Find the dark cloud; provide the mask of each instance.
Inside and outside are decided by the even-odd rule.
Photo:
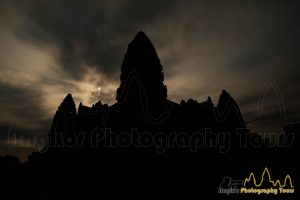
[[[33,135],[39,132],[45,132],[49,127],[49,121],[50,119],[46,111],[41,107],[42,103],[41,95],[39,91],[34,88],[30,89],[26,88],[22,88],[22,86],[17,87],[4,83],[0,82],[0,104],[3,105],[1,109],[1,125],[6,124],[6,126],[2,126],[2,131],[6,132],[18,130],[18,133],[21,129],[22,134],[27,133]],[[9,98],[6,96],[9,95]]]
[[[51,43],[57,45],[60,51],[58,57],[63,69],[76,78],[80,78],[86,69],[84,66],[94,67],[106,75],[115,75],[120,68],[124,52],[129,41],[138,30],[146,24],[151,23],[158,16],[163,14],[165,9],[170,5],[168,1],[159,2],[139,1],[95,1],[97,0],[85,1],[76,0],[74,1],[62,1],[58,0],[50,1],[32,1],[16,1],[15,5],[27,17],[23,24],[16,29],[16,33],[18,37],[26,41],[32,42],[42,46]]]

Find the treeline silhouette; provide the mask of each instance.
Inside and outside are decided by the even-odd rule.
[[[167,87],[163,84],[164,78],[163,69],[155,49],[149,39],[143,32],[139,32],[129,45],[122,64],[120,80],[120,85],[117,91],[117,103],[110,106],[99,101],[91,107],[84,106],[81,102],[77,110],[71,94],[67,95],[56,111],[48,137],[48,142],[41,153],[35,152],[30,155],[27,163],[21,164],[17,158],[10,156],[0,158],[2,181],[5,186],[2,193],[14,199],[23,198],[39,199],[104,198],[179,198],[221,198],[240,199],[241,197],[234,194],[230,195],[218,194],[218,188],[224,177],[229,176],[236,179],[243,179],[248,172],[258,170],[266,166],[274,172],[280,173],[282,169],[290,170],[291,177],[295,177],[296,163],[295,159],[296,141],[296,134],[299,134],[299,124],[285,128],[285,134],[272,146],[271,141],[251,132],[247,128],[237,103],[225,89],[221,93],[217,105],[213,104],[210,97],[205,101],[200,103],[193,99],[183,100],[178,104],[167,99]],[[278,147],[278,144],[286,144],[286,148]],[[263,199],[275,197],[263,196]],[[278,198],[286,198],[286,196],[279,196]],[[248,197],[242,196],[243,200]]]

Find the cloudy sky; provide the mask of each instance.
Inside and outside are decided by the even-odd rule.
[[[169,99],[179,103],[181,99],[194,98],[201,102],[210,96],[216,105],[221,91],[224,88],[237,100],[248,126],[257,131],[281,131],[282,122],[300,122],[300,101],[299,38],[299,4],[295,1],[284,0],[280,1],[204,1],[200,0],[190,1],[183,0],[173,1],[169,0],[159,1],[137,0],[75,0],[71,1],[57,0],[0,0],[0,155],[11,154],[23,156],[32,150],[30,142],[23,141],[21,145],[25,148],[8,148],[8,133],[14,133],[18,136],[34,136],[45,135],[49,129],[54,112],[67,93],[72,93],[77,105],[81,102],[89,106],[98,100],[113,105],[119,81],[121,63],[128,44],[139,30],[143,30],[149,37],[155,46],[160,57],[164,70]]]

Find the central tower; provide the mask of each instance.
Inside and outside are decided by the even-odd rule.
[[[159,104],[166,101],[167,95],[167,91],[166,87],[163,83],[164,79],[163,69],[156,51],[153,45],[147,36],[143,32],[139,32],[134,38],[132,42],[128,45],[128,49],[123,60],[120,79],[121,79],[121,84],[117,91],[117,98],[118,103],[131,103],[141,99],[144,104],[146,102],[151,105]]]

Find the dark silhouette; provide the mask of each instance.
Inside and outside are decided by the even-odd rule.
[[[63,198],[68,199],[81,197],[85,199],[93,197],[103,198],[128,197],[141,199],[145,197],[160,198],[182,197],[186,199],[208,197],[225,199],[228,195],[218,194],[218,187],[225,176],[229,175],[235,179],[243,179],[248,171],[267,165],[279,173],[283,162],[286,169],[295,169],[295,161],[288,155],[297,147],[283,149],[275,147],[269,148],[263,145],[258,147],[249,145],[253,138],[265,141],[257,134],[250,134],[244,121],[238,105],[228,92],[223,89],[216,107],[209,96],[206,102],[200,103],[193,99],[183,100],[178,104],[167,99],[167,89],[163,82],[164,78],[163,69],[154,47],[147,36],[140,31],[129,45],[123,61],[120,78],[121,82],[116,95],[117,103],[110,106],[98,102],[91,107],[80,104],[77,111],[71,94],[68,94],[59,107],[54,116],[49,136],[48,144],[42,153],[34,153],[29,157],[29,161],[22,165],[14,158],[0,158],[1,163],[5,163],[3,167],[10,166],[8,178],[13,173],[12,180],[20,184],[30,179],[31,184],[19,185],[18,189],[22,191],[24,196],[39,199],[52,199]],[[300,130],[289,127],[287,133]],[[12,193],[18,198],[21,193]],[[246,143],[240,144],[246,139]],[[22,174],[17,176],[15,172]]]

